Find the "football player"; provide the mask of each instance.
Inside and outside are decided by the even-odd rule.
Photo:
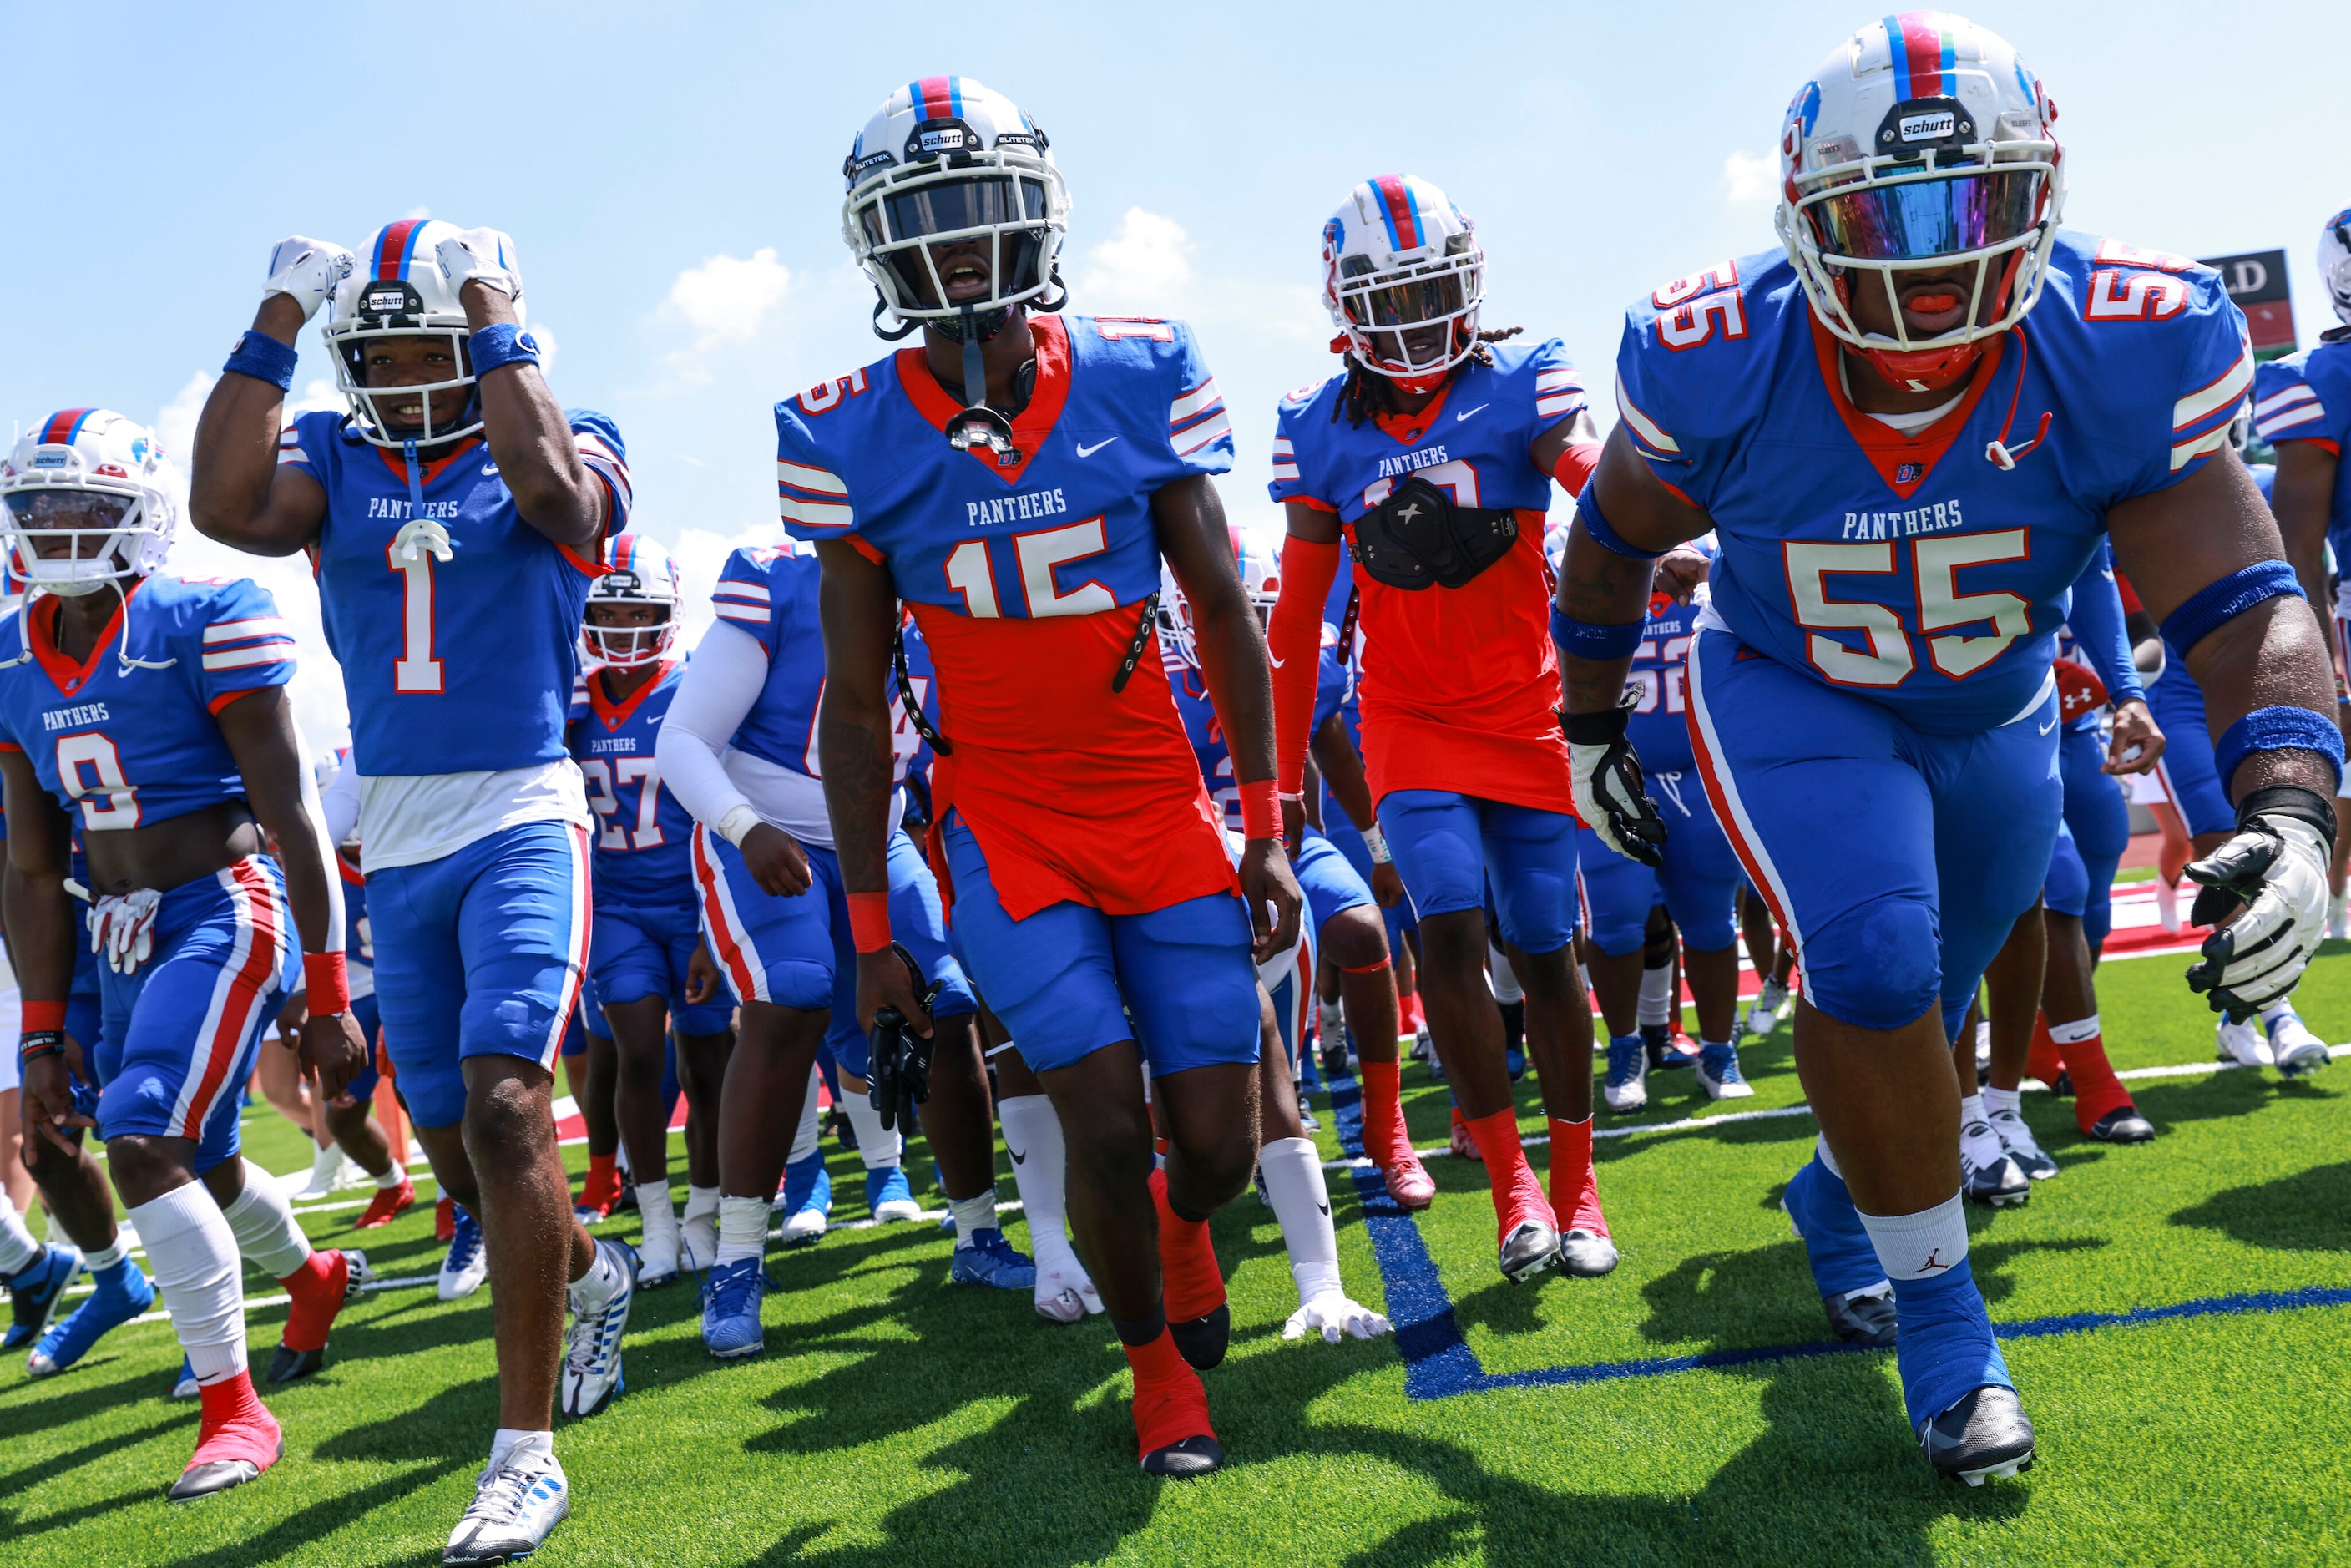
[[[293,674],[293,641],[268,594],[248,580],[202,583],[157,576],[176,524],[160,454],[147,431],[110,410],[67,409],[26,432],[0,474],[0,533],[14,570],[40,591],[0,627],[0,645],[19,651],[0,665],[0,767],[9,821],[5,914],[26,992],[21,1050],[26,1124],[63,1147],[63,1126],[95,1126],[107,1145],[109,1174],[147,1253],[204,1403],[195,1452],[167,1494],[178,1501],[251,1481],[281,1457],[279,1426],[256,1396],[246,1367],[239,1253],[279,1281],[293,1300],[271,1380],[303,1376],[321,1364],[329,1326],[368,1273],[362,1254],[313,1251],[273,1178],[239,1157],[239,1090],[251,1074],[260,1038],[298,967],[311,1003],[299,1050],[329,1096],[341,1092],[366,1053],[347,1000],[340,893],[284,686]],[[73,819],[78,817],[89,859],[89,940],[101,954],[102,1026],[91,1053],[64,1032],[76,953],[85,929],[67,884]],[[75,1078],[99,1090],[94,1116],[76,1108]]]
[[[1409,1143],[1399,1100],[1395,982],[1383,918],[1371,888],[1316,821],[1307,821],[1292,864],[1308,905],[1309,954],[1318,953],[1338,970],[1343,1013],[1356,1020],[1362,1072],[1364,1152],[1380,1169],[1391,1197],[1407,1211],[1426,1208],[1436,1187]],[[1171,573],[1164,578],[1159,602],[1161,645],[1177,709],[1214,801],[1223,810],[1228,834],[1242,831],[1233,759],[1199,665],[1188,604]],[[1235,530],[1236,553],[1245,591],[1260,615],[1270,612],[1280,591],[1279,559]],[[1335,723],[1347,683],[1344,670],[1328,647],[1316,651],[1320,662],[1315,724],[1319,753],[1329,749],[1324,727]],[[1305,1005],[1312,991],[1310,973],[1294,980],[1289,993],[1296,1017],[1284,1019],[1283,1039],[1294,1060],[1302,1043]],[[1269,1134],[1277,1109],[1265,1103]],[[1286,1119],[1298,1122],[1294,1093]]]
[[[209,396],[198,426],[190,511],[207,536],[257,554],[309,554],[350,709],[381,1019],[402,1092],[441,1187],[482,1224],[496,1297],[499,1422],[474,1504],[454,1531],[444,1560],[469,1563],[531,1551],[569,1511],[569,1493],[549,1430],[559,1383],[566,1415],[590,1415],[622,1388],[620,1342],[633,1295],[634,1257],[622,1243],[595,1241],[573,1218],[550,1112],[553,1060],[578,1000],[589,946],[588,805],[563,735],[588,582],[601,572],[601,540],[624,528],[631,491],[619,433],[603,416],[558,406],[522,322],[522,289],[513,242],[498,232],[410,218],[381,228],[359,256],[327,242],[294,236],[273,250],[263,302]],[[308,413],[279,430],[300,328],[332,297],[322,336],[350,411]]]
[[[903,1131],[885,1124],[867,1090],[869,1037],[856,1012],[851,906],[817,762],[818,708],[829,679],[818,605],[821,567],[810,550],[738,549],[726,561],[713,597],[718,619],[704,638],[660,733],[658,762],[670,789],[700,823],[692,841],[705,929],[742,1012],[742,1038],[729,1062],[720,1109],[721,1190],[716,1263],[704,1285],[703,1340],[712,1354],[726,1360],[759,1352],[768,1215],[803,1122],[810,1071],[820,1046],[831,1052],[867,1176],[867,1201],[877,1221],[919,1218],[901,1162]],[[958,1235],[950,1270],[953,1279],[1029,1291],[1037,1283],[1033,1264],[1005,1240],[994,1212],[993,1138],[977,1021],[977,1004],[947,941],[937,888],[918,851],[896,825],[904,793],[893,794],[887,901],[906,959],[920,969],[935,1044],[921,1116],[940,1164]],[[893,727],[897,767],[915,749],[915,735],[901,710]]]
[[[2004,40],[1949,13],[1912,11],[1867,24],[1798,89],[1782,123],[1781,253],[1727,260],[1663,287],[1631,308],[1617,363],[1622,417],[1573,527],[1557,605],[1579,804],[1600,836],[1630,844],[1656,830],[1617,706],[1656,555],[1712,528],[1723,551],[1688,662],[1693,747],[1725,830],[1798,947],[1797,1065],[1823,1136],[1787,1196],[1814,1257],[1893,1281],[1906,1410],[1932,1468],[1976,1482],[2030,1465],[2034,1443],[1969,1269],[1957,1158],[1959,1096],[1949,1048],[1985,966],[2043,883],[2063,805],[2052,644],[2062,597],[2105,539],[2209,695],[2222,783],[2236,798],[2236,834],[2191,871],[2214,909],[2248,907],[2208,941],[2189,983],[2240,1017],[2290,992],[2316,946],[2343,738],[2332,721],[2325,647],[2254,486],[2227,444],[2230,416],[2253,375],[2241,319],[2215,273],[2177,257],[2061,230],[2063,165],[2047,90]]]
[[[1590,1003],[1574,973],[1575,834],[1555,657],[1542,624],[1549,573],[1542,553],[1542,518],[1553,478],[1579,489],[1598,450],[1579,378],[1556,339],[1532,347],[1492,344],[1478,330],[1486,259],[1470,223],[1438,188],[1412,176],[1383,175],[1356,185],[1323,229],[1324,301],[1346,349],[1345,370],[1284,400],[1278,413],[1271,494],[1289,517],[1281,594],[1269,626],[1281,737],[1280,794],[1294,841],[1316,681],[1316,652],[1343,535],[1352,549],[1362,646],[1362,749],[1378,828],[1419,919],[1418,982],[1442,1068],[1491,1177],[1502,1274],[1519,1281],[1562,1262],[1573,1274],[1604,1275],[1617,1260],[1591,1171]],[[1527,1040],[1550,1114],[1551,1189],[1547,1199],[1520,1147],[1499,1013],[1487,978],[1489,887],[1513,973],[1527,993]]]
[[[823,566],[827,687],[817,738],[857,951],[860,1014],[920,1012],[906,967],[893,953],[888,862],[893,778],[888,668],[903,597],[930,647],[941,700],[929,847],[971,972],[1061,1113],[1076,1238],[1134,1370],[1137,1450],[1148,1473],[1191,1476],[1222,1463],[1196,1368],[1222,1360],[1230,1320],[1206,1222],[1247,1185],[1257,1151],[1258,990],[1251,965],[1293,941],[1301,898],[1280,842],[1264,643],[1240,585],[1211,476],[1230,466],[1232,447],[1222,400],[1187,328],[1171,319],[1057,316],[1065,297],[1055,268],[1069,199],[1044,133],[1009,100],[968,78],[936,76],[896,89],[866,125],[846,160],[845,236],[908,348],[778,405],[779,497],[788,532],[815,542]],[[1235,759],[1247,838],[1238,873],[1170,698],[1153,623],[1163,553],[1191,605],[1201,664]],[[1172,1135],[1165,1173],[1155,1171],[1140,1067],[1145,1059]]]
[[[591,661],[572,714],[571,743],[601,824],[592,863],[595,905],[589,972],[590,996],[618,1044],[617,1111],[643,1225],[640,1283],[654,1287],[674,1280],[681,1266],[707,1271],[713,1255],[682,1255],[679,1217],[670,1195],[666,1154],[672,1098],[662,1092],[670,1028],[677,1030],[678,1076],[692,1108],[706,1118],[717,1115],[717,1092],[731,1045],[731,1011],[724,1000],[689,1001],[688,971],[699,937],[699,909],[691,859],[694,819],[663,782],[654,753],[660,727],[683,682],[686,663],[674,653],[681,604],[677,569],[665,550],[651,538],[623,533],[608,546],[607,572],[590,584],[583,636]],[[686,1221],[716,1220],[719,1187],[690,1187]]]

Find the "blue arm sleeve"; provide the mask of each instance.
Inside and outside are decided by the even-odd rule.
[[[2073,587],[2068,625],[2087,663],[2105,685],[2111,701],[2145,700],[2145,692],[2135,664],[2115,576],[2110,545],[2104,544]]]

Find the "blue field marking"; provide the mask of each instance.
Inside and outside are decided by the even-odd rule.
[[[1378,1169],[1359,1166],[1350,1172],[1383,1283],[1397,1348],[1405,1364],[1407,1396],[1422,1400],[1509,1389],[1573,1385],[1862,1352],[1868,1348],[1842,1342],[1823,1342],[1536,1369],[1509,1374],[1488,1374],[1460,1330],[1448,1293],[1414,1218],[1389,1197]],[[2124,1312],[2068,1313],[1992,1325],[2000,1339],[2024,1339],[2208,1316],[2351,1305],[2351,1288],[2312,1287],[2207,1298]],[[1337,1135],[1350,1156],[1361,1157],[1360,1083],[1350,1075],[1331,1083]]]

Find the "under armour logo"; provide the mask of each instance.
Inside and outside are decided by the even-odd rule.
[[[1931,1250],[1928,1259],[1916,1272],[1922,1275],[1945,1269],[1947,1266],[1939,1263],[1939,1248]]]

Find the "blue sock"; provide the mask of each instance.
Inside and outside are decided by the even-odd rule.
[[[1896,1356],[1907,1416],[1915,1431],[1976,1389],[1989,1385],[2013,1387],[1967,1260],[1931,1279],[1894,1282],[1897,1323]]]
[[[1817,1289],[1823,1296],[1843,1295],[1885,1282],[1886,1275],[1872,1241],[1862,1222],[1845,1183],[1814,1156],[1790,1181],[1783,1199],[1802,1237]]]

